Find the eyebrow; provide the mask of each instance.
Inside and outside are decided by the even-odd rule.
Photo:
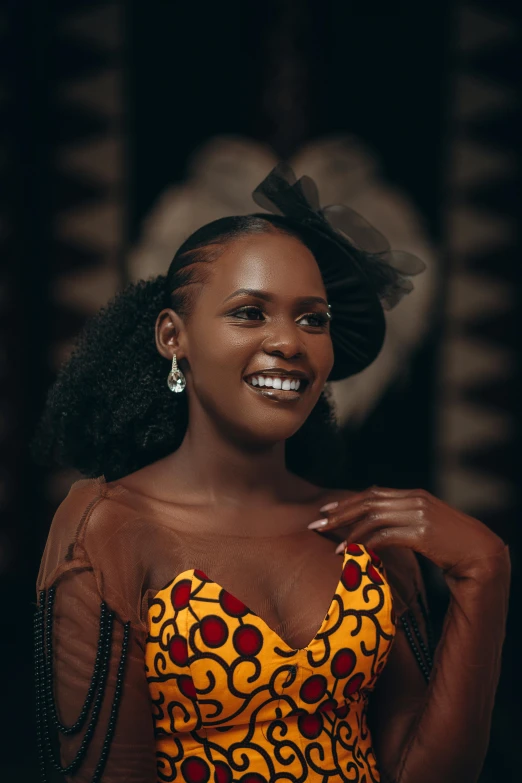
[[[249,295],[267,301],[273,301],[274,297],[270,294],[261,290],[246,288],[242,288],[237,290],[227,297],[224,301],[225,302],[233,298],[242,294],[245,295]],[[304,303],[319,303],[328,306],[328,304],[324,298],[316,296],[305,296],[303,297],[297,297],[298,301]]]

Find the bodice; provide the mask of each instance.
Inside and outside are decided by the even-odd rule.
[[[157,593],[149,608],[149,632],[146,644],[146,671],[153,707],[158,763],[158,780],[181,780],[190,783],[219,782],[261,783],[281,779],[289,781],[321,781],[335,774],[343,781],[379,781],[379,774],[366,721],[367,700],[385,664],[396,632],[391,592],[380,557],[359,543],[346,546],[338,584],[320,628],[306,647],[294,650],[244,603],[195,567],[179,574]]]

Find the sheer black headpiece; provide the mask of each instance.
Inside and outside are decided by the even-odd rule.
[[[303,176],[298,181],[290,165],[279,163],[253,192],[253,200],[264,209],[284,218],[286,223],[299,232],[316,257],[324,281],[331,312],[331,331],[335,360],[328,380],[339,380],[359,372],[372,363],[379,353],[384,341],[386,325],[383,310],[393,309],[404,296],[413,289],[413,283],[408,278],[425,270],[427,264],[412,254],[401,251],[393,251],[385,237],[356,212],[344,205],[320,206],[317,186],[309,176]]]

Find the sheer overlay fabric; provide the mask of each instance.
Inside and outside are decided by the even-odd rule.
[[[376,761],[368,772],[355,760],[353,770],[339,770],[339,780],[463,783],[477,779],[487,747],[491,710],[498,679],[507,605],[506,589],[495,584],[496,568],[510,568],[507,546],[491,564],[488,597],[472,583],[456,588],[436,651],[430,641],[426,595],[416,557],[407,549],[389,547],[373,562],[364,547],[340,557],[317,557],[333,544],[308,530],[289,535],[251,537],[239,534],[212,534],[196,524],[196,512],[184,507],[181,515],[171,505],[131,491],[102,477],[76,482],[54,516],[37,579],[37,602],[42,612],[51,605],[52,612],[42,613],[40,671],[45,691],[54,695],[57,715],[47,706],[49,730],[43,729],[42,768],[50,752],[61,767],[67,766],[80,750],[81,761],[65,777],[51,770],[48,779],[116,783],[143,783],[173,779],[189,781],[204,768],[166,764],[161,749],[166,734],[158,719],[163,693],[151,682],[155,661],[153,637],[162,599],[174,600],[172,588],[188,574],[189,589],[206,585],[208,602],[216,601],[222,591],[250,613],[282,651],[304,651],[323,629],[341,589],[346,604],[353,586],[340,578],[349,560],[355,572],[361,563],[369,586],[355,585],[361,591],[377,584],[384,598],[381,621],[389,637],[380,672],[371,678],[368,705],[364,705],[363,717],[369,724],[367,745]],[[91,702],[100,709],[91,726],[87,709],[82,732],[58,733],[57,724],[74,725],[97,681],[100,687]],[[201,745],[201,759],[214,772],[209,780],[241,780],[240,763],[229,779],[230,767],[209,764],[208,748]],[[179,702],[177,720],[171,714],[169,745],[180,753],[179,711],[187,708]],[[190,602],[180,604],[192,625]],[[171,634],[178,633],[174,619]]]

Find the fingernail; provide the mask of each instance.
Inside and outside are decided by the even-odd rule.
[[[345,541],[338,545],[338,546],[335,551],[335,554],[338,554],[343,553],[346,547],[347,542]]]
[[[316,529],[322,527],[327,524],[328,520],[327,518],[323,518],[318,520],[314,521],[308,525],[308,529]]]
[[[335,509],[338,505],[338,501],[334,501],[325,505],[319,509],[322,512],[329,511]]]

